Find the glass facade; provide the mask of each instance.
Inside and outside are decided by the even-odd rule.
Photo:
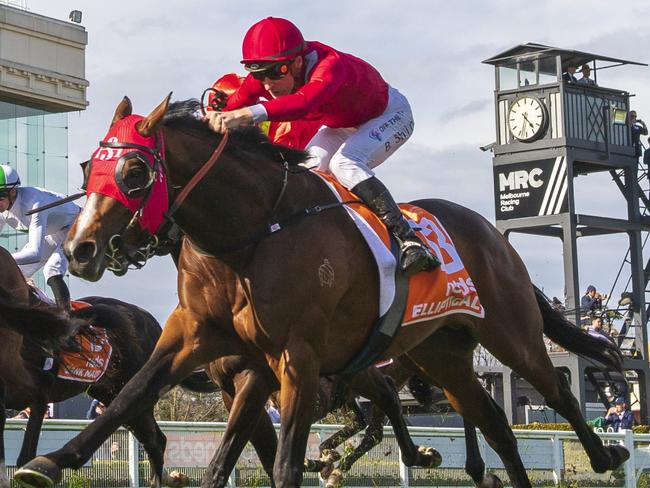
[[[68,113],[50,113],[9,102],[0,101],[0,164],[8,164],[17,169],[23,186],[36,186],[68,195]],[[0,230],[0,245],[12,252],[22,248],[27,240],[26,234],[17,232],[7,225]],[[41,289],[47,292],[42,274],[40,270],[33,278]]]

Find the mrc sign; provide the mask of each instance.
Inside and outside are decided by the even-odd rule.
[[[500,220],[558,214],[568,211],[568,178],[566,158],[562,156],[556,158],[503,165],[494,167],[495,203],[496,220]]]

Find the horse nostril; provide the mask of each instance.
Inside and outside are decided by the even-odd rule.
[[[87,263],[93,259],[96,254],[97,248],[95,243],[91,241],[86,241],[81,243],[75,247],[72,253],[73,258],[79,263],[83,264]]]

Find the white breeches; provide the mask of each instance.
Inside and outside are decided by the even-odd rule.
[[[39,262],[23,265],[19,265],[20,270],[27,279],[36,273],[39,269],[43,268],[43,272],[46,281],[53,276],[60,275],[64,275],[67,271],[67,260],[63,252],[63,245],[69,229],[65,229],[53,235],[46,236],[42,244],[41,253],[42,258]]]
[[[382,163],[409,139],[413,131],[414,121],[410,105],[406,97],[394,88],[389,87],[389,97],[387,107],[381,115],[356,127],[346,128],[333,128],[322,126],[306,147],[311,157],[305,165],[333,174],[342,185],[349,189],[374,175],[372,169]]]

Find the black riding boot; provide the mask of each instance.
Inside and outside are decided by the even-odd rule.
[[[410,275],[423,271],[430,271],[441,265],[438,258],[427,248],[407,222],[388,190],[376,177],[372,177],[354,186],[351,191],[357,195],[382,221],[400,244],[400,267],[402,271]]]
[[[56,304],[59,309],[68,313],[71,309],[70,300],[70,293],[68,288],[64,280],[62,275],[51,276],[47,281],[48,286],[49,285],[53,292]]]

